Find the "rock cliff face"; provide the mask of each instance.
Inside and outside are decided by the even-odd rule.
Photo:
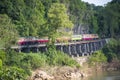
[[[89,27],[87,25],[79,24],[75,24],[73,30],[73,34],[76,34],[74,35],[79,34],[89,34]]]

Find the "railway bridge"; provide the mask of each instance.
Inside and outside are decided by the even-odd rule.
[[[92,54],[93,52],[101,49],[108,43],[108,40],[106,39],[100,39],[98,40],[84,41],[71,42],[65,43],[56,43],[55,46],[56,44],[56,49],[62,51],[67,54],[71,56],[83,56]],[[12,50],[13,49],[19,52],[25,52],[29,53],[30,52],[40,52],[38,51],[43,52],[47,51],[47,47],[46,44],[41,44],[39,45],[32,45],[18,46],[12,46]]]

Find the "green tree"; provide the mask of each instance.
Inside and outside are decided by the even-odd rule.
[[[89,27],[93,28],[91,30],[92,33],[97,33],[98,31],[98,24],[96,16],[93,15],[91,18],[91,26]]]
[[[26,36],[40,36],[38,34],[40,30],[41,32],[41,28],[40,28],[44,23],[45,22],[44,17],[45,12],[44,11],[44,7],[40,0],[36,0],[32,1],[34,0],[28,0],[30,1],[25,0],[26,7],[25,11],[25,15],[24,15],[28,23],[25,25],[29,28],[27,29],[28,31],[28,35]]]
[[[11,44],[14,44],[18,36],[15,25],[11,22],[11,20],[8,16],[4,14],[0,14],[0,47],[2,47],[3,49],[3,47],[7,48],[11,46]]]
[[[20,20],[24,17],[21,16],[23,16],[23,12],[25,8],[24,0],[1,0],[0,3],[1,3],[0,6],[2,10],[1,9],[0,13],[5,14],[6,14],[14,20]]]
[[[98,18],[99,28],[99,33],[104,36],[107,37],[119,38],[120,37],[119,33],[120,35],[120,14],[119,16],[120,12],[120,2],[116,0],[113,0],[106,5],[106,6],[101,9],[100,7],[99,11],[100,10],[98,14]]]
[[[17,29],[19,34],[23,36],[23,32],[24,34],[26,29],[27,32],[26,28],[25,30],[26,26],[25,23],[26,23],[25,19],[24,14],[26,7],[25,2],[24,4],[24,0],[1,0],[0,3],[0,9],[1,9],[0,13],[3,14],[7,14],[11,19],[13,23],[14,21],[15,26],[16,24],[16,29]],[[23,27],[25,26],[25,28]]]
[[[72,22],[69,20],[69,16],[67,14],[67,10],[64,4],[63,4],[56,3],[52,4],[48,12],[48,26],[47,27],[49,35],[48,36],[52,44],[53,43],[55,42],[55,38],[59,36],[62,36],[67,32],[66,29],[71,29],[73,26]]]
[[[105,14],[105,18],[107,25],[109,28],[108,28],[110,36],[111,37],[119,37],[120,31],[119,33],[120,28],[120,24],[119,26],[120,22],[120,14],[119,16],[120,12],[119,13],[120,9],[120,2],[118,1],[119,2],[115,1],[115,3],[114,0],[112,1],[114,2],[112,2],[108,4],[107,5],[105,9],[106,13]]]
[[[120,60],[120,48],[119,50],[120,44],[120,39],[118,40],[112,39],[108,42],[110,43],[108,44],[102,49],[105,55],[108,59],[108,62],[110,62],[115,59],[116,59]]]
[[[35,1],[31,0],[27,1],[28,0],[1,0],[0,3],[0,9],[1,9],[0,13],[5,14],[7,14],[12,20],[16,26],[16,30],[17,29],[19,34],[22,36],[38,36],[38,32],[41,31],[40,28],[41,24],[42,26],[44,22],[44,7],[40,0],[33,0]]]
[[[86,4],[84,3],[80,0],[69,0],[69,6],[70,18],[75,24],[79,24],[84,22],[86,15],[86,10],[87,12],[86,8]],[[67,3],[67,5],[68,5],[68,4]]]

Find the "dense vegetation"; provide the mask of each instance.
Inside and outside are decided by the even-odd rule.
[[[95,51],[91,57],[90,55],[89,64],[92,65],[96,65],[94,66],[101,64],[99,63],[103,63],[107,62],[107,58],[102,51],[96,51],[96,53]]]
[[[69,27],[73,26],[71,22],[69,24],[69,20],[64,22],[68,24],[64,24],[63,22],[58,21],[59,25],[54,25],[56,24],[51,23],[51,18],[52,18],[54,22],[55,15],[61,17],[56,17],[55,22],[57,18],[60,20],[61,20],[66,18],[66,20],[69,19],[73,22],[74,25],[84,25],[85,27],[89,27],[89,32],[92,33],[98,33],[103,37],[119,37],[120,31],[119,33],[120,27],[120,22],[119,17],[120,19],[119,11],[120,7],[120,3],[118,0],[114,0],[109,3],[103,7],[101,6],[96,6],[93,4],[91,4],[85,3],[80,0],[63,0],[65,1],[59,0],[46,0],[48,1],[42,0],[37,0],[31,1],[33,0],[28,1],[24,0],[0,0],[0,13],[3,18],[5,18],[4,16],[5,14],[10,18],[12,22],[10,22],[16,26],[15,28],[20,36],[49,36],[49,32],[53,32],[51,30],[55,29],[57,26],[62,27]],[[65,14],[67,13],[69,16],[69,17]],[[53,16],[51,11],[53,11]],[[55,6],[57,7],[52,7]],[[61,6],[60,8],[58,7]],[[54,18],[51,17],[53,17],[54,15]],[[46,34],[47,32],[48,34]],[[58,4],[55,4],[56,3]],[[62,11],[64,12],[61,12]],[[65,18],[62,18],[63,17]]]
[[[114,60],[120,60],[120,39],[118,40],[113,39],[108,43],[110,44],[107,44],[103,49],[102,48],[103,52],[108,59],[107,60],[108,62],[112,62]]]
[[[0,52],[0,80],[24,80],[29,76],[31,75],[31,70],[34,70],[40,67],[53,66],[66,66],[77,67],[79,68],[80,66],[76,61],[71,58],[66,54],[65,54],[62,52],[51,49],[47,52],[43,53],[31,53],[27,54],[23,53],[18,53],[10,50],[9,52],[1,51]]]
[[[4,51],[0,51],[0,79],[3,80],[19,80],[20,78],[23,80],[28,76],[26,75],[30,75],[30,70],[32,70],[42,66],[51,65],[57,65],[61,66],[64,65],[75,66],[79,67],[79,65],[73,60],[65,54],[59,51],[56,51],[53,46],[53,49],[49,48],[48,52],[44,53],[32,54],[25,54],[21,53],[19,54],[9,49],[11,45],[16,43],[16,39],[20,36],[24,37],[27,36],[32,36],[41,37],[48,36],[51,41],[51,44],[53,44],[55,40],[56,37],[64,35],[71,35],[72,33],[71,31],[74,26],[78,26],[82,25],[88,29],[89,29],[89,33],[97,33],[102,37],[100,38],[107,37],[114,38],[117,40],[112,40],[110,44],[106,45],[106,46],[101,52],[97,52],[91,57],[91,61],[94,62],[94,61],[99,62],[106,61],[106,56],[108,59],[108,61],[112,61],[113,58],[120,58],[120,50],[119,52],[120,43],[119,45],[120,39],[119,41],[120,35],[120,1],[118,0],[113,0],[104,6],[95,6],[94,4],[90,4],[83,2],[80,0],[28,0],[0,0],[0,48],[6,47],[5,48],[7,49]],[[101,56],[104,57],[100,61]],[[103,54],[101,53],[105,53],[105,57]]]

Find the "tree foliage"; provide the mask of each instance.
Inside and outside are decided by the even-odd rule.
[[[105,55],[108,59],[108,62],[110,62],[114,59],[118,59],[119,61],[120,57],[120,48],[119,50],[120,44],[120,40],[110,39],[112,40],[108,43],[110,44],[108,44],[102,49],[105,54]]]
[[[48,12],[48,20],[49,24],[48,27],[48,31],[49,35],[48,36],[51,40],[54,44],[54,42],[56,37],[61,36],[62,36],[66,33],[64,32],[67,32],[67,29],[70,29],[69,32],[73,26],[73,24],[69,19],[69,17],[66,12],[67,12],[67,10],[64,4],[55,3],[53,4],[52,4]]]
[[[102,51],[98,51],[94,53],[90,59],[91,63],[93,63],[97,62],[98,63],[106,61],[106,56],[108,59],[108,61],[112,61],[115,57],[119,59],[120,53],[120,39],[119,41],[120,35],[120,1],[118,0],[113,0],[104,6],[96,6],[93,4],[86,3],[81,1],[82,0],[0,0],[0,49],[4,47],[7,48],[14,44],[18,36],[18,35],[23,36],[35,36],[44,37],[48,36],[52,44],[54,43],[56,38],[60,36],[72,34],[71,30],[74,25],[80,26],[81,24],[85,27],[88,27],[90,33],[97,33],[102,37],[112,37],[117,38],[118,41],[114,40],[113,40],[105,47],[104,47]],[[0,50],[0,79],[3,80],[23,80],[26,78],[25,74],[30,74],[30,69],[35,69],[42,66],[49,65],[58,65],[62,66],[66,65],[71,66],[79,66],[75,61],[65,54],[61,53],[63,52],[57,51],[56,52],[55,47],[51,48],[49,48],[48,52],[45,53],[47,54],[22,54],[24,53],[19,54],[13,51],[7,51],[8,54],[6,56],[6,52]],[[18,66],[16,67],[10,67],[12,66]],[[4,68],[7,67],[9,68]],[[25,71],[26,73],[23,72]]]
[[[39,31],[41,31],[40,27],[43,25],[44,21],[44,7],[40,0],[33,0],[35,1],[31,0],[29,1],[25,1],[26,7],[25,11],[25,15],[24,15],[27,22],[28,32],[28,36],[40,36],[38,35]]]
[[[100,8],[98,12],[99,12],[98,15],[98,20],[99,24],[98,22],[99,26],[98,24],[99,28],[99,34],[100,34],[106,37],[109,37],[118,38],[116,39],[120,38],[120,34],[119,36],[120,32],[120,14],[119,16],[120,12],[120,2],[115,0],[112,0],[112,1],[108,3],[105,7],[101,8]]]
[[[31,1],[33,0],[28,1],[24,0],[1,0],[0,3],[0,14],[7,14],[11,19],[17,27],[16,28],[20,36],[44,36],[49,35],[49,26],[54,24],[51,24],[50,16],[48,15],[50,11],[49,7],[53,8],[50,6],[54,6],[54,3],[60,4],[62,3],[67,8],[65,12],[65,14],[68,14],[70,18],[70,19],[74,24],[75,25],[79,26],[80,25],[84,25],[84,27],[88,27],[90,33],[97,33],[102,37],[115,37],[115,38],[119,37],[120,23],[119,17],[120,17],[119,13],[120,5],[119,7],[120,2],[116,0],[113,0],[103,7],[101,6],[96,6],[93,4],[86,3],[81,1],[82,0],[46,0],[48,1],[42,0],[37,0]],[[60,11],[59,9],[55,11],[57,12],[58,10]],[[68,25],[67,22],[66,25]],[[54,7],[53,9],[55,9]]]
[[[10,18],[6,15],[4,14],[0,14],[0,47],[3,47],[1,48],[6,47],[10,47],[11,45],[11,44],[15,43],[16,40],[18,36],[17,32],[16,27],[12,22]]]
[[[114,2],[114,0],[110,3],[106,5],[108,6],[105,7],[105,12],[106,10],[105,15],[104,13],[106,23],[109,28],[108,28],[110,36],[111,37],[115,37],[113,38],[117,37],[120,37],[119,34],[120,34],[119,30],[120,32],[120,14],[119,16],[120,12],[120,2],[119,1],[117,2],[118,1]]]
[[[0,2],[0,6],[1,10],[0,13],[5,14],[7,14],[12,20],[17,27],[18,28],[16,28],[21,36],[38,36],[38,31],[41,31],[39,30],[40,26],[44,23],[44,7],[41,2],[40,0],[29,1],[23,0],[1,0]]]
[[[2,69],[2,65],[3,65],[1,58],[0,60],[0,71]]]

